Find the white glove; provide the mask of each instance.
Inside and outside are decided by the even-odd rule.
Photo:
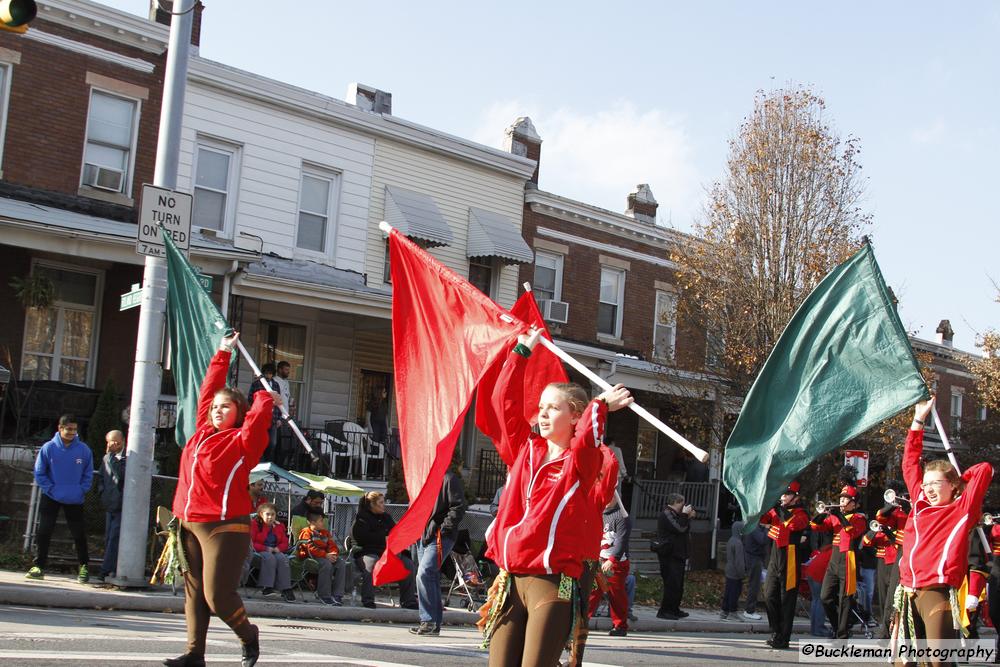
[[[979,598],[976,596],[971,594],[967,594],[965,600],[965,609],[970,613],[974,611],[978,606],[980,602]]]

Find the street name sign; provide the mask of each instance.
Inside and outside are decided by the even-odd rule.
[[[132,290],[120,296],[120,311],[123,311],[140,306],[143,291],[139,283],[132,285]]]
[[[148,256],[165,257],[166,253],[161,235],[161,223],[179,249],[186,254],[190,247],[192,195],[144,184],[142,190],[136,252]]]

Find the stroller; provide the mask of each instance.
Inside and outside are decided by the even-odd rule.
[[[459,530],[457,542],[449,555],[454,567],[454,573],[448,594],[445,600],[445,606],[450,606],[451,596],[457,592],[462,598],[460,606],[472,611],[485,602],[488,585],[477,563],[473,553],[471,541],[468,530]]]

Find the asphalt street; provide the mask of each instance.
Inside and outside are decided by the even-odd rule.
[[[0,664],[42,666],[159,665],[162,658],[178,655],[186,650],[183,614],[40,608],[10,605],[0,607]],[[300,619],[260,618],[255,621],[262,629],[262,665],[363,665],[375,667],[486,665],[486,652],[479,648],[480,635],[469,626],[446,626],[438,638],[419,638],[408,633],[406,624],[332,621],[308,621]],[[763,644],[763,634],[669,633],[636,633],[617,639],[596,631],[588,644],[586,665],[596,666],[708,664],[798,664],[797,651],[771,651]],[[221,622],[213,618],[208,637],[208,662],[214,664],[239,664],[239,642]]]

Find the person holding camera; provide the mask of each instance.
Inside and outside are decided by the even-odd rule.
[[[679,608],[683,595],[685,566],[688,557],[690,520],[695,514],[693,507],[685,502],[684,496],[673,492],[667,498],[667,505],[658,517],[657,534],[655,549],[659,560],[661,576],[663,580],[663,593],[657,618],[668,620],[678,620],[690,615]]]

